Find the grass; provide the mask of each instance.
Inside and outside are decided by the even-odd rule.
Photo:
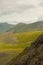
[[[19,54],[21,52],[18,52],[14,50],[3,50],[5,51],[0,51],[0,54],[3,54],[4,52],[5,55],[1,57],[0,58],[0,65],[7,65],[8,62]]]
[[[25,49],[24,48],[28,46],[29,47],[33,41],[35,41],[39,35],[43,34],[43,31],[35,31],[33,32],[29,32],[19,33],[13,34],[15,33],[9,33],[1,34],[0,37],[0,54],[1,54],[5,53],[7,55],[3,56],[2,54],[2,56],[0,55],[0,60],[1,58],[0,62],[0,65],[6,65],[8,61],[9,62],[13,57],[15,57],[21,52]]]
[[[24,48],[31,45],[31,42],[35,41],[39,35],[43,34],[43,31],[36,31],[32,32],[28,32],[20,33],[13,34],[15,33],[8,33],[0,35],[0,50],[3,49],[11,49],[20,48]]]

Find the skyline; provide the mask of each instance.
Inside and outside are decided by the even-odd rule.
[[[39,20],[43,20],[43,0],[0,0],[0,22],[3,23],[1,22],[6,22],[12,24],[21,23],[19,22],[27,23],[31,23],[35,22]]]

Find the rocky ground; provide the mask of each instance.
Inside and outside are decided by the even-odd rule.
[[[29,49],[28,47],[26,48],[25,49],[22,53],[21,53],[14,59],[13,59],[6,65],[43,65],[43,35],[40,35],[36,41],[32,43],[32,44]]]

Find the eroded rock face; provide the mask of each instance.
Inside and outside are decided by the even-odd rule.
[[[43,65],[43,35],[40,35],[36,41],[34,42],[33,43],[30,48],[26,48],[23,52],[16,57],[16,59],[10,60],[12,61],[7,64],[8,65]]]

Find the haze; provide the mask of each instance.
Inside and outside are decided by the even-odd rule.
[[[26,23],[30,23],[35,22],[39,20],[43,20],[43,0],[0,0],[0,22],[3,23],[1,22],[6,22],[12,24],[20,23],[21,22]]]

